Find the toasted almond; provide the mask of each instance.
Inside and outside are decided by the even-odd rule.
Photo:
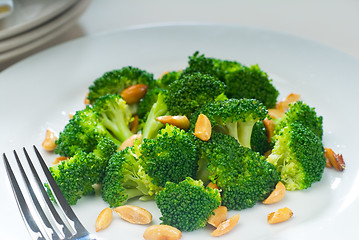
[[[111,224],[113,217],[113,213],[111,209],[112,208],[106,207],[108,208],[103,209],[97,218],[95,226],[97,232],[106,228]]]
[[[47,129],[49,130],[46,130],[45,138],[43,142],[42,141],[42,146],[45,150],[49,151],[53,151],[56,147],[56,145],[55,141],[58,139],[54,131]]]
[[[208,187],[210,188],[219,190],[218,186],[212,182],[209,182],[207,186]]]
[[[269,150],[268,151],[264,153],[264,155],[267,159],[268,157],[271,153],[273,151]]]
[[[147,92],[148,86],[144,84],[136,84],[131,86],[130,86],[125,89],[120,93],[121,97],[125,100],[127,104],[133,104],[138,102],[144,97]]]
[[[273,119],[282,118],[284,115],[284,111],[277,109],[268,109],[268,115]]]
[[[163,124],[168,124],[173,125],[177,127],[185,130],[189,128],[190,127],[190,123],[187,117],[185,116],[160,116],[155,119]]]
[[[152,225],[146,229],[143,235],[143,238],[146,240],[177,240],[181,238],[181,231],[176,228],[173,227],[168,225]]]
[[[135,134],[133,135],[124,141],[119,148],[119,152],[120,151],[126,148],[127,147],[132,147],[134,144],[137,138],[138,139],[140,140],[142,138],[142,134]]]
[[[135,134],[136,132],[137,134],[139,123],[139,119],[138,115],[135,115],[134,118],[130,123],[130,131]]]
[[[211,215],[208,220],[207,222],[211,225],[217,228],[219,225],[220,224],[226,220],[227,220],[227,207],[223,206],[220,206],[212,212],[214,212],[214,215]]]
[[[240,217],[240,216],[241,215],[237,214],[235,215],[223,222],[218,225],[217,229],[212,232],[211,235],[217,237],[217,236],[221,236],[231,231],[237,224]]]
[[[293,213],[289,208],[285,207],[280,209],[279,209],[275,212],[268,214],[267,220],[269,224],[273,224],[278,223],[285,221],[286,221],[292,217]]]
[[[203,114],[200,114],[197,119],[197,122],[196,122],[194,135],[200,139],[204,141],[208,141],[210,139],[212,130],[211,123],[207,116]]]
[[[84,104],[89,105],[90,104],[90,100],[88,98],[89,92],[87,92],[84,100]]]
[[[68,157],[67,157],[59,156],[61,157],[56,157],[54,161],[53,162],[54,165],[60,163],[60,162],[68,159]]]
[[[300,95],[298,94],[293,93],[289,94],[283,101],[277,103],[276,108],[285,111],[289,108],[289,105],[300,100]]]
[[[263,120],[263,123],[265,127],[267,135],[267,141],[270,142],[272,141],[272,137],[274,136],[274,132],[275,128],[274,121],[271,119],[267,119],[267,118]]]
[[[169,71],[165,71],[159,76],[159,80],[160,79],[165,75],[171,72]]]
[[[327,167],[329,167],[333,166],[336,170],[341,171],[343,171],[345,168],[345,163],[342,154],[337,154],[330,148],[325,148],[325,156],[327,163]]]
[[[137,206],[129,205],[124,205],[122,206],[116,207],[114,210],[121,218],[131,223],[136,224],[149,224],[152,220],[152,214],[148,211],[147,210]]]
[[[272,204],[278,202],[284,198],[286,191],[286,189],[284,185],[281,181],[279,181],[276,186],[274,190],[273,189],[272,193],[268,196],[269,197],[262,202],[264,204]]]

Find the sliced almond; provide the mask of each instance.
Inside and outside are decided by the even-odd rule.
[[[152,214],[148,211],[147,210],[137,206],[129,205],[123,205],[125,206],[120,206],[115,208],[114,211],[123,219],[131,223],[136,224],[149,224],[152,220]]]
[[[219,225],[220,224],[226,220],[227,220],[227,207],[223,206],[220,206],[212,212],[214,212],[214,215],[211,215],[208,220],[207,222],[211,225],[217,228]]]
[[[138,115],[135,115],[134,118],[130,123],[130,131],[135,134],[136,132],[137,134],[139,123],[139,119]]]
[[[62,156],[60,157],[56,157],[54,161],[53,162],[54,165],[60,163],[62,161],[64,161],[68,159],[68,157],[64,157]]]
[[[121,97],[125,100],[127,104],[133,104],[138,102],[145,96],[147,92],[148,86],[144,84],[136,84],[131,86],[130,86],[125,89],[120,93]]]
[[[270,142],[272,141],[272,137],[274,136],[275,125],[273,120],[271,119],[267,119],[267,118],[262,121],[265,127],[267,135],[267,141]]]
[[[207,186],[208,187],[210,188],[219,190],[218,186],[212,182],[209,182]]]
[[[284,208],[279,209],[275,212],[273,212],[269,214],[267,220],[269,224],[273,224],[282,222],[286,221],[292,217],[293,213],[289,208],[286,207]]]
[[[217,229],[212,232],[211,235],[217,237],[217,236],[221,236],[231,231],[237,224],[240,217],[240,216],[238,213],[227,220],[218,225]]]
[[[84,104],[89,105],[90,104],[90,100],[88,98],[89,92],[87,92],[84,100]]]
[[[268,109],[268,115],[273,119],[282,118],[284,115],[285,114],[283,110],[275,109]]]
[[[176,228],[173,227],[168,225],[152,225],[146,229],[143,235],[143,238],[146,240],[177,240],[181,238],[181,231]]]
[[[289,107],[289,105],[300,100],[300,95],[298,94],[293,93],[289,94],[283,101],[277,103],[276,108],[284,111],[285,113]]]
[[[333,166],[336,170],[341,171],[343,171],[345,168],[345,163],[342,154],[337,154],[330,148],[325,148],[325,157],[327,162],[326,165],[327,167],[331,167]]]
[[[272,193],[268,196],[269,197],[262,202],[264,204],[272,204],[280,201],[284,198],[286,191],[286,189],[284,185],[281,181],[279,181],[276,186],[274,190],[273,189]]]
[[[197,122],[196,122],[194,135],[200,139],[204,141],[208,141],[210,139],[212,130],[211,123],[207,116],[203,114],[200,114],[197,119]]]
[[[43,142],[42,141],[42,146],[45,150],[49,151],[53,151],[56,147],[56,145],[55,141],[58,139],[54,131],[47,129],[49,130],[46,130],[45,138]]]
[[[190,123],[187,117],[185,116],[160,116],[155,119],[165,125],[166,124],[168,124],[173,125],[177,127],[185,130],[189,128],[190,127]]]
[[[111,224],[113,217],[113,213],[111,209],[112,208],[106,207],[108,208],[103,209],[97,218],[95,226],[97,232],[106,228]]]
[[[126,148],[127,147],[132,147],[134,144],[137,138],[138,139],[140,140],[142,138],[142,134],[135,134],[133,135],[124,141],[119,148],[119,152],[120,151]]]

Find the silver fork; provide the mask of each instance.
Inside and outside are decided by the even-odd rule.
[[[35,190],[32,186],[16,151],[14,149],[14,155],[26,187],[30,196],[27,201],[23,194],[18,182],[6,156],[4,152],[3,157],[6,170],[15,196],[15,198],[23,219],[32,238],[33,239],[49,239],[53,240],[60,239],[71,239],[92,240],[96,240],[84,227],[76,216],[64,197],[52,176],[37,148],[33,146],[37,157],[48,184],[56,200],[57,204],[53,204],[49,197],[44,184],[34,166],[28,153],[24,147],[23,150],[37,187]],[[59,212],[55,209],[60,209]]]

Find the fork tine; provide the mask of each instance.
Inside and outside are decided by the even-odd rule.
[[[5,154],[4,152],[3,157],[3,158],[5,166],[12,188],[18,206],[23,219],[27,227],[32,238],[45,239],[45,238],[41,232],[27,204],[20,188],[12,170]]]
[[[73,237],[74,239],[83,237],[84,236],[89,235],[89,233],[84,227],[79,220],[66,200],[56,183],[45,162],[41,155],[36,147],[37,146],[33,146],[34,149],[39,161],[42,168],[44,172],[48,182],[51,188],[52,192],[61,208],[69,223],[73,226],[76,231],[75,235]]]
[[[13,152],[15,156],[16,161],[20,170],[22,176],[24,180],[27,187],[27,189],[31,197],[35,207],[40,216],[42,220],[42,222],[45,226],[47,230],[46,229],[46,233],[50,233],[50,238],[55,240],[56,239],[60,239],[56,232],[53,229],[50,222],[49,221],[41,206],[33,189],[28,178],[20,161],[16,151],[14,150]],[[41,189],[42,189],[41,185],[40,188]]]
[[[46,205],[52,214],[53,218],[54,219],[57,226],[57,229],[61,230],[62,228],[62,234],[66,237],[64,238],[69,238],[73,235],[63,221],[56,210],[47,193],[44,188],[43,182],[41,180],[29,156],[25,148],[23,148],[23,150],[29,166],[36,182],[41,192],[42,196],[46,203]],[[19,161],[18,159],[16,155],[16,158],[19,165]],[[43,212],[41,208],[40,212]],[[27,183],[29,186],[31,185]],[[35,200],[36,200],[36,196],[35,199],[33,198]]]

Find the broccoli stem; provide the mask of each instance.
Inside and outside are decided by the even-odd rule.
[[[238,132],[239,134],[238,124],[235,120],[234,122],[228,122],[224,125],[226,126],[228,130],[228,134],[235,138],[236,140],[240,142],[239,140],[239,136]]]
[[[110,130],[113,135],[120,141],[122,142],[129,138],[129,137],[133,135],[129,128],[126,124],[123,124],[126,122],[124,117],[123,114],[115,111],[114,112],[113,116],[110,117],[114,119],[110,119],[107,115],[103,115],[103,120],[102,122],[105,127]]]
[[[251,148],[251,137],[254,125],[257,122],[255,121],[247,121],[245,122],[238,122],[238,137],[237,139],[242,146],[249,148]]]

